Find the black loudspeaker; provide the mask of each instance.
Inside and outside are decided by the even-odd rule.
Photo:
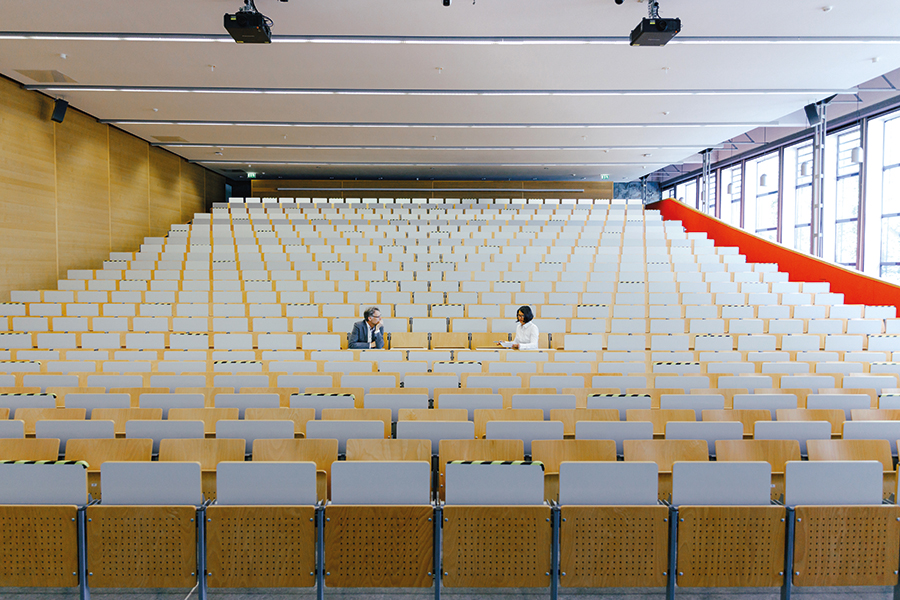
[[[804,107],[807,119],[810,126],[814,126],[818,124],[821,120],[816,104],[809,104]]]
[[[51,116],[51,120],[58,123],[62,123],[64,119],[68,106],[68,102],[61,99],[56,99],[53,112]]]

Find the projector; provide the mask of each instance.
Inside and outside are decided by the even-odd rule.
[[[266,21],[266,17],[261,13],[254,11],[241,11],[234,14],[224,14],[224,27],[237,43],[249,43],[258,44],[271,43],[271,31],[269,26]]]
[[[641,22],[631,33],[631,46],[663,46],[681,31],[681,22],[679,18],[670,19],[669,18],[644,18]]]

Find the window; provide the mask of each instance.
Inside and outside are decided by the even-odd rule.
[[[717,172],[712,170],[710,176],[709,193],[710,197],[708,198],[706,213],[712,216],[716,216],[717,192]],[[700,207],[702,211],[702,198],[703,190],[701,190],[701,203]]]
[[[809,253],[811,248],[811,237],[813,149],[812,140],[808,140],[785,149],[784,157],[785,163],[784,168],[785,176],[783,200],[783,212],[782,243],[799,251]]]
[[[698,208],[698,179],[693,179],[677,185],[675,189],[676,199],[694,208]]]
[[[755,161],[757,174],[756,199],[756,234],[771,241],[777,241],[779,218],[778,202],[779,184],[779,156],[777,152],[763,156]]]
[[[881,237],[880,277],[900,284],[900,116],[896,116],[884,122],[884,140],[883,177],[881,211]]]
[[[847,266],[856,267],[858,254],[858,234],[860,199],[860,162],[861,158],[860,139],[860,131],[857,126],[849,130],[836,134],[837,152],[836,176],[834,192],[835,210],[835,262]]]
[[[737,227],[741,227],[741,200],[742,178],[742,169],[740,163],[729,168],[721,169],[722,187],[721,193],[722,201],[721,219],[731,225]]]

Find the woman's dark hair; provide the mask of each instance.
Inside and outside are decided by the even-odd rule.
[[[534,316],[532,309],[528,306],[521,306],[516,313],[521,312],[523,315],[523,320],[525,324],[533,320]]]

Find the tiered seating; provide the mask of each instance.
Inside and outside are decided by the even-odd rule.
[[[206,570],[215,587],[406,587],[437,586],[673,586],[676,576],[665,551],[674,538],[709,541],[702,517],[754,522],[760,539],[772,539],[785,510],[764,506],[770,498],[784,501],[790,461],[878,460],[884,499],[897,498],[896,455],[900,429],[900,324],[895,308],[848,305],[824,283],[791,282],[775,265],[748,264],[735,248],[722,248],[634,204],[547,202],[532,204],[489,202],[294,202],[220,205],[160,238],[148,238],[138,253],[113,253],[100,271],[71,271],[55,291],[13,292],[13,301],[0,307],[0,439],[0,460],[84,460],[90,494],[109,508],[105,466],[131,474],[123,461],[198,465],[198,487],[213,505],[181,501],[181,513],[210,519],[210,544],[176,559],[194,570],[121,580],[108,567],[98,586],[178,586]],[[708,558],[705,545],[679,546],[678,583],[693,586],[777,586],[785,582],[770,566],[786,560],[783,550],[764,556],[765,573],[687,570]],[[576,550],[599,532],[587,525],[598,514],[626,537],[639,521],[650,532],[638,556],[610,546],[587,559]],[[385,349],[348,350],[347,334],[368,306],[380,307],[387,331]],[[538,351],[514,351],[497,346],[512,339],[519,306],[532,305],[541,334]],[[766,481],[764,497],[756,488],[706,489],[678,497],[679,465],[688,461],[682,491],[711,476]],[[528,523],[529,571],[505,566],[503,549],[518,533],[513,523]],[[246,575],[247,551],[273,558],[296,554],[298,568]],[[243,552],[240,531],[264,524],[270,541]],[[379,542],[386,531],[403,529],[410,553],[397,553]],[[673,531],[667,509],[656,501],[670,502],[695,520]],[[362,538],[384,567],[357,565]],[[578,530],[568,529],[545,501],[558,501]],[[529,461],[528,465],[447,465],[455,461]],[[721,509],[725,496],[745,498],[751,507]],[[317,547],[341,561],[314,566]],[[554,532],[561,534],[560,569],[550,548]],[[287,485],[295,464],[307,486]],[[470,553],[472,547],[494,548],[491,560]],[[491,487],[517,492],[494,498],[483,493]],[[284,461],[288,471],[268,470],[268,461]],[[510,508],[513,497],[528,498],[527,507]],[[621,481],[614,493],[597,481]],[[429,562],[444,549],[444,567]],[[473,524],[495,522],[488,532]]]

